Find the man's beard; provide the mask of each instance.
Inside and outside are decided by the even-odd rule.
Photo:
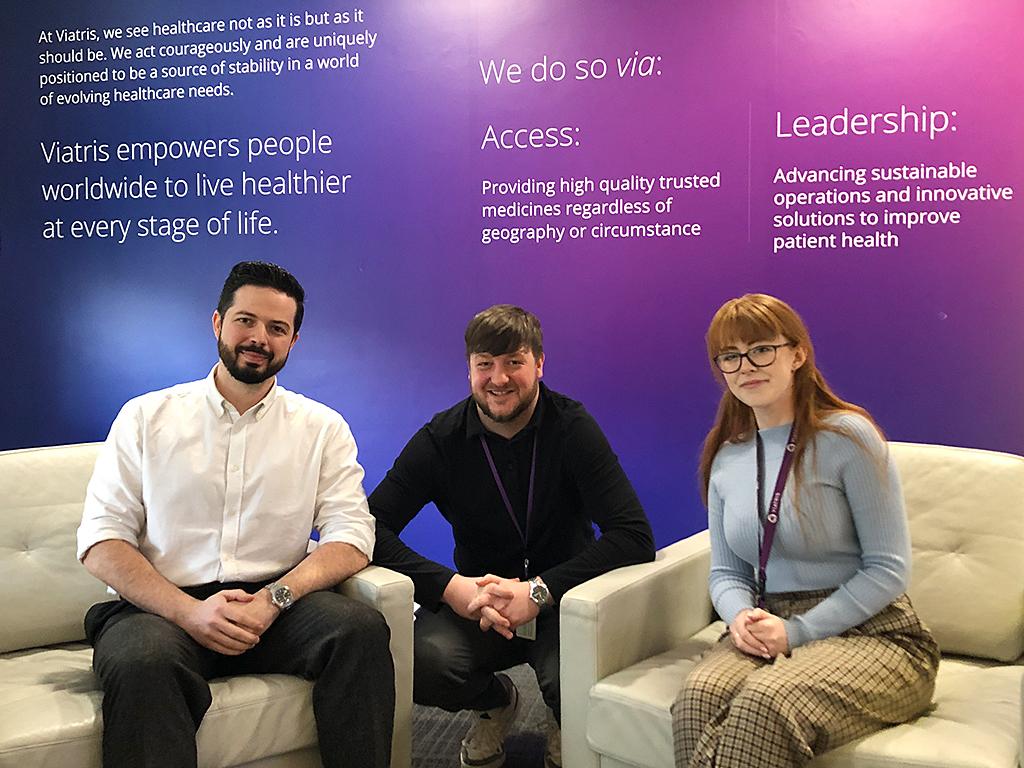
[[[492,421],[496,423],[508,423],[513,421],[522,415],[533,403],[539,391],[539,378],[534,384],[525,397],[520,399],[519,404],[508,413],[503,415],[497,415],[492,412],[488,406],[486,400],[486,394],[480,396],[475,392],[471,393],[473,397],[474,401],[481,412]]]
[[[238,346],[232,351],[218,338],[218,350],[221,361],[233,378],[245,384],[253,385],[260,384],[274,376],[283,368],[287,360],[287,355],[278,361],[267,351],[255,346]],[[267,356],[267,361],[264,368],[254,368],[243,362],[238,361],[242,352],[253,352]]]

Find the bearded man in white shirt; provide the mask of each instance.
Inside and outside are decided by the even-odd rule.
[[[304,289],[290,273],[273,264],[246,261],[232,268],[212,319],[221,359],[205,379],[136,397],[125,405],[113,423],[87,490],[77,554],[87,569],[117,592],[121,599],[94,605],[85,617],[87,635],[94,648],[94,669],[103,686],[104,765],[185,768],[197,765],[195,734],[211,701],[208,679],[236,674],[285,673],[315,680],[312,698],[324,767],[383,768],[389,764],[394,703],[393,670],[388,627],[379,613],[330,589],[367,565],[375,543],[374,521],[369,514],[352,432],[337,411],[278,386],[275,379],[296,342],[303,315]],[[319,531],[319,545],[307,554],[312,529]]]

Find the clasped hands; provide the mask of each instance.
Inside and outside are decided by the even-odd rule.
[[[752,608],[740,612],[729,627],[730,636],[735,647],[746,654],[766,659],[772,659],[789,652],[788,637],[783,619],[760,608]]]
[[[259,642],[260,637],[280,614],[280,609],[272,603],[266,590],[251,594],[239,589],[231,589],[218,592],[203,601],[196,600],[177,623],[199,644],[225,655],[239,655],[249,650]]]
[[[539,607],[530,597],[530,584],[519,580],[500,577],[490,574],[477,578],[472,578],[456,574],[445,589],[443,599],[455,613],[465,618],[478,621],[481,631],[493,630],[506,639],[512,639],[516,628],[535,618],[539,612]]]

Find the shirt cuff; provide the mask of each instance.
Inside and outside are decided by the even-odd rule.
[[[352,528],[345,528],[327,533],[322,532],[319,541],[320,545],[331,543],[348,543],[365,555],[368,560],[372,559],[375,540],[375,534],[371,527],[366,530],[356,530]]]
[[[116,527],[106,527],[87,531],[79,529],[77,538],[78,542],[77,557],[79,561],[83,561],[88,551],[97,544],[110,540],[120,540],[138,548],[138,539],[132,532]]]
[[[738,614],[744,611],[750,610],[754,607],[753,602],[753,595],[740,590],[731,590],[715,601],[715,608],[719,615],[727,624],[731,625],[735,620]]]
[[[806,644],[812,640],[803,629],[803,623],[789,619],[784,619],[783,624],[786,632],[788,645],[791,651],[796,648]]]

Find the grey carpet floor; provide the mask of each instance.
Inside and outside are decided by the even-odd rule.
[[[474,714],[467,712],[452,714],[436,708],[413,705],[412,765],[416,768],[460,768],[459,752],[461,741],[471,724]],[[521,703],[516,722],[506,742],[506,756],[505,768],[543,768],[546,737],[543,729],[546,712],[532,668],[525,665],[507,671],[520,691]]]

